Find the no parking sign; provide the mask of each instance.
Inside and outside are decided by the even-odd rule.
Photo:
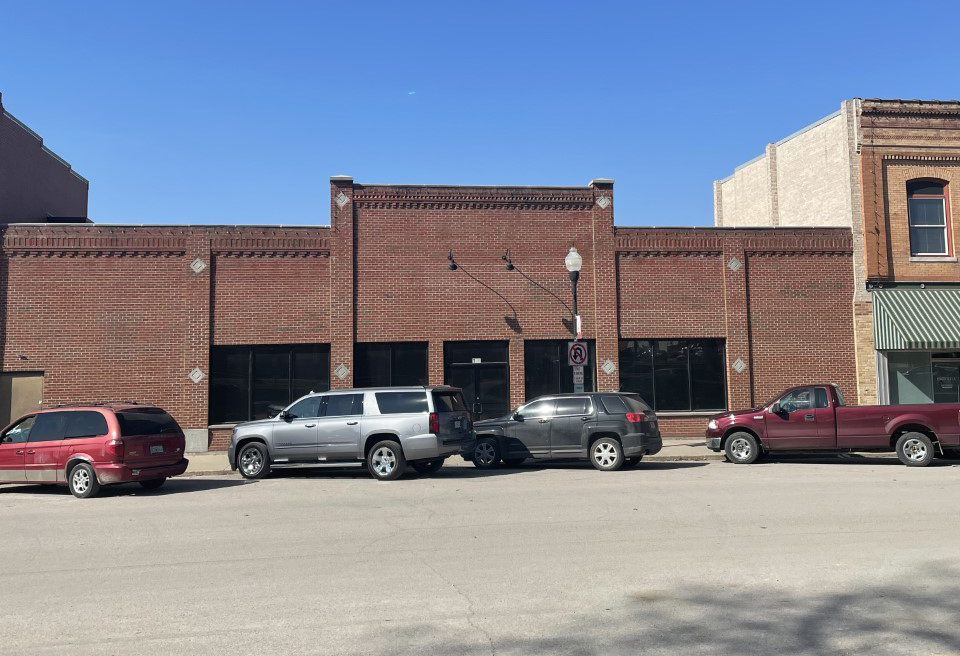
[[[588,360],[588,350],[586,342],[568,342],[568,365],[573,366],[582,366],[587,364]]]

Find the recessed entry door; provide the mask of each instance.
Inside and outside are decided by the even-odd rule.
[[[43,395],[43,373],[32,372],[28,373],[8,373],[0,375],[0,427],[6,426],[12,421],[30,412],[40,409]]]
[[[509,376],[507,360],[508,342],[449,342],[444,345],[446,380],[447,385],[461,388],[467,408],[473,413],[474,420],[490,419],[505,416],[509,411]]]

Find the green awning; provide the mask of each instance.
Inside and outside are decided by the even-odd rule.
[[[879,350],[960,350],[960,290],[879,290],[873,292],[875,348]]]

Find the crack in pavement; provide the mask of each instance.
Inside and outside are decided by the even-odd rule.
[[[469,615],[466,618],[469,625],[485,637],[489,646],[491,656],[497,656],[497,650],[492,637],[482,626],[475,621],[476,613],[476,609],[474,600],[456,584],[448,579],[435,568],[427,562],[421,560],[421,563],[435,574],[438,578],[449,586],[467,603]]]

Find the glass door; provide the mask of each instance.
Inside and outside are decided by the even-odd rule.
[[[509,377],[507,361],[508,346],[507,342],[447,342],[444,346],[445,369],[446,373],[445,379],[447,384],[462,389],[465,401],[475,420],[489,419],[504,416],[509,412]]]

